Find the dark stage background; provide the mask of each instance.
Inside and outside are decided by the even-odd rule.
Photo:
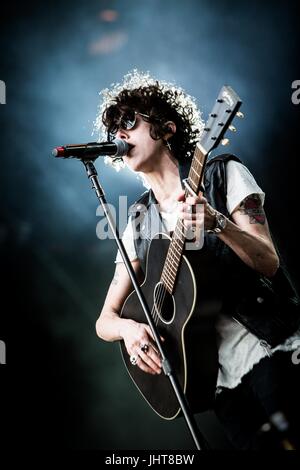
[[[87,142],[95,139],[91,135],[101,89],[121,79],[124,74],[135,67],[150,72],[159,78],[175,81],[196,97],[206,119],[221,86],[228,83],[242,96],[245,119],[237,122],[238,132],[233,136],[228,150],[239,155],[254,174],[266,193],[266,209],[271,227],[282,253],[299,288],[298,210],[299,106],[291,103],[292,82],[300,78],[296,69],[299,55],[298,22],[294,3],[288,2],[247,2],[192,0],[181,1],[159,0],[96,1],[28,2],[20,5],[13,0],[1,7],[1,56],[0,79],[6,83],[6,103],[0,106],[1,201],[0,240],[2,280],[0,339],[6,343],[7,365],[0,365],[1,407],[1,427],[5,438],[10,437],[16,448],[39,447],[70,449],[193,449],[193,444],[182,418],[171,423],[162,421],[147,407],[124,370],[117,345],[102,342],[97,338],[94,326],[113,272],[116,249],[113,242],[96,238],[96,226],[100,219],[96,213],[97,201],[79,161],[59,161],[50,156],[53,146],[71,142]],[[119,194],[127,194],[130,204],[142,190],[141,183],[128,171],[117,173],[98,159],[97,165],[108,200],[117,205]],[[229,446],[213,414],[197,415],[198,424],[213,448],[226,450]]]

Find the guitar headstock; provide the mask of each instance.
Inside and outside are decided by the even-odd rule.
[[[206,123],[200,142],[201,146],[209,153],[213,149],[217,147],[222,140],[228,128],[233,131],[237,130],[230,124],[235,116],[243,117],[243,114],[238,111],[242,103],[240,98],[230,86],[223,86],[220,91],[219,95]],[[222,143],[226,145],[226,142]]]

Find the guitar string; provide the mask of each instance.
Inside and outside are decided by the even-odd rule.
[[[161,308],[165,299],[167,289],[163,281],[163,275],[171,284],[171,290],[170,295],[172,295],[172,292],[176,278],[176,272],[174,278],[170,277],[167,273],[167,268],[169,268],[171,274],[174,260],[175,260],[175,266],[178,265],[177,270],[178,268],[182,253],[180,255],[180,259],[178,260],[174,253],[174,245],[172,245],[173,239],[171,242],[170,251],[168,252],[167,259],[164,266],[163,271],[161,278],[161,283],[158,288],[157,296],[154,296],[154,301],[152,310],[151,314],[154,319],[155,324],[157,325],[159,320],[159,311],[161,314]],[[200,181],[200,176],[201,170],[203,166],[201,162],[197,158],[198,149],[196,147],[195,154],[195,158],[193,159],[190,171],[190,174],[188,178],[191,185],[197,188],[198,184],[194,181],[194,177],[192,175],[192,170],[196,174]],[[187,189],[185,192],[185,197],[189,196]],[[180,236],[184,235],[184,231],[180,230]],[[175,229],[175,236],[178,225],[178,220]],[[179,218],[181,225],[185,228],[183,224]],[[182,247],[179,248],[182,250]]]
[[[164,275],[168,281],[172,280],[171,281],[172,288],[176,278],[170,279],[168,275],[165,268],[169,268],[171,273],[172,273],[173,264],[178,264],[178,261],[174,251],[177,252],[176,248],[171,243],[170,252],[169,250],[168,256],[164,268]],[[192,176],[192,170],[196,174],[200,181],[200,175],[202,164],[197,158],[198,148],[196,148],[195,153],[195,157],[192,162],[190,173],[188,179],[192,186],[196,187],[198,186],[194,179],[195,177]],[[187,197],[188,194],[187,189],[185,196]],[[176,235],[176,230],[178,226],[178,222],[175,231]],[[179,246],[180,250],[183,248]],[[182,232],[180,229],[180,235]],[[174,276],[176,277],[176,272]],[[181,259],[181,252],[180,257]],[[183,226],[182,222],[181,223]],[[175,258],[175,263],[174,261]]]
[[[195,186],[194,187],[195,192],[198,186],[200,186],[194,180],[195,176],[191,176],[193,171],[197,176],[199,181],[197,182],[199,183],[200,179],[201,169],[203,165],[201,161],[198,158],[199,149],[196,146],[195,153],[194,158],[193,158],[189,175],[188,179],[191,184],[191,186]],[[168,256],[165,264],[165,268],[170,268],[171,273],[172,271],[173,263],[174,261],[174,257],[176,260],[175,265],[176,267],[177,261],[176,257],[174,253],[174,246],[171,245],[170,251],[168,254]],[[175,278],[171,280],[171,286],[174,284],[175,280]],[[165,273],[165,277],[170,281],[170,277]],[[188,193],[186,189],[186,193],[185,196],[187,197]],[[181,255],[180,253],[180,257],[181,259]],[[179,248],[182,249],[182,247]],[[176,273],[175,276],[176,278]]]
[[[152,311],[154,310],[156,316],[155,320],[157,326],[159,318],[159,314],[155,312],[157,309],[161,314],[161,308],[165,299],[166,293],[168,289],[164,285],[162,280],[163,276],[171,283],[171,289],[170,295],[172,295],[172,292],[176,278],[176,272],[174,276],[170,277],[166,272],[166,268],[169,267],[170,273],[172,272],[171,265],[173,269],[174,269],[172,262],[176,259],[175,264],[179,265],[180,260],[181,258],[181,254],[179,261],[173,253],[173,249],[171,244],[169,253],[168,253],[166,262],[163,269],[163,273],[161,277],[161,283],[157,290],[158,290],[157,297],[157,302],[155,296],[154,303]],[[178,230],[178,220],[174,232],[178,235],[175,230]],[[179,228],[180,236],[185,234]],[[178,219],[182,226],[183,226],[182,220]],[[170,263],[168,260],[171,260],[171,264]],[[155,307],[156,304],[156,309]]]
[[[181,242],[183,242],[182,237],[185,233],[179,227],[179,223],[185,229],[183,222],[178,218],[174,232],[174,236],[171,242],[170,249],[167,256],[167,259],[164,266],[163,271],[161,278],[162,285],[158,287],[157,303],[154,300],[154,309],[155,307],[155,302],[157,306],[157,310],[161,310],[166,294],[167,289],[164,285],[163,281],[163,277],[168,281],[169,281],[171,286],[170,293],[172,296],[172,292],[176,278],[176,270],[175,273],[175,277],[172,271],[177,265],[177,271],[180,262],[182,253],[182,249]],[[181,252],[178,259],[174,252],[177,251],[172,244],[172,242],[177,244]],[[175,238],[176,234],[180,241],[180,244]],[[170,276],[166,273],[169,267],[170,272]],[[157,322],[160,315],[156,314]],[[187,197],[188,194],[187,189],[185,196]],[[168,282],[166,282],[168,288],[170,288],[170,286],[168,286]],[[178,234],[178,229],[180,234]]]
[[[177,273],[175,271],[175,278],[172,274],[173,262],[177,268],[177,272],[179,265],[182,255],[183,246],[179,246],[181,252],[178,260],[174,252],[176,250],[172,244],[174,242],[175,238],[172,237],[171,245],[168,251],[166,262],[165,262],[161,279],[162,280],[163,276],[171,283],[171,290],[170,294],[172,295],[172,293]],[[195,192],[198,192],[201,181],[202,172],[203,168],[203,161],[201,161],[201,155],[200,150],[196,147],[193,159],[191,165],[188,178],[190,185]],[[165,287],[163,281],[160,280],[161,284],[158,288],[158,295],[157,310],[161,309],[168,289]],[[154,298],[154,303],[152,311],[154,310],[156,318],[156,324],[158,324],[159,316],[155,311],[155,296]],[[187,188],[185,191],[185,198],[189,195]],[[175,235],[178,227],[178,220],[174,231]],[[170,277],[167,273],[167,268],[171,269],[170,270]],[[181,236],[186,234],[179,229]],[[183,223],[181,221],[181,225],[185,228]],[[184,245],[184,240],[180,239],[183,243]],[[198,153],[200,158],[198,160]],[[195,181],[196,178],[199,181]]]
[[[157,327],[159,319],[159,315],[160,314],[156,313],[156,309],[161,315],[161,309],[166,296],[167,290],[163,282],[164,281],[160,281],[161,283],[158,288],[157,296],[158,297],[154,296],[154,302],[151,314],[153,311],[155,316],[154,320]],[[172,295],[172,291],[176,277],[172,279],[171,286],[171,290],[170,295]],[[170,276],[166,278],[170,281]],[[182,234],[181,230],[180,233]],[[162,275],[161,278],[162,279]]]

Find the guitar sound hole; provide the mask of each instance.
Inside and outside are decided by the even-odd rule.
[[[154,302],[155,310],[161,321],[168,324],[172,322],[174,318],[175,314],[175,302],[173,296],[165,289],[164,285],[160,282],[155,286],[154,295]]]

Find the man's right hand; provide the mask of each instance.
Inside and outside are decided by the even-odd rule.
[[[134,320],[128,319],[123,319],[122,325],[119,331],[120,336],[124,341],[129,356],[135,356],[137,359],[136,365],[142,370],[147,373],[154,374],[160,374],[162,365],[161,361],[161,357],[158,351],[149,325],[142,323],[135,322]]]

